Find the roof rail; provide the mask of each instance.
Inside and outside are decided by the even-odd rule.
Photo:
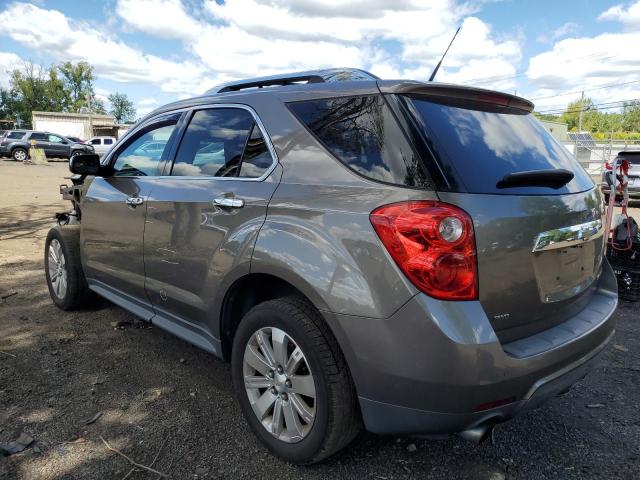
[[[296,83],[323,83],[324,79],[318,75],[295,75],[297,76],[265,77],[248,80],[243,80],[236,82],[229,82],[213,89],[217,93],[221,93],[251,88],[261,88],[270,86],[289,85]],[[208,93],[214,93],[211,89]]]
[[[337,68],[335,69],[325,69],[291,73],[234,81],[222,84],[207,91],[206,94],[211,95],[221,93],[237,91],[252,88],[260,88],[272,86],[282,86],[303,83],[319,83],[354,80],[375,80],[379,78],[360,69],[350,68]]]

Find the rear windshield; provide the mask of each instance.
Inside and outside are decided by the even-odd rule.
[[[415,119],[439,165],[451,191],[490,194],[521,194],[525,195],[574,193],[584,191],[594,187],[590,177],[564,146],[560,144],[548,133],[534,116],[517,110],[497,107],[479,107],[475,105],[471,108],[449,105],[416,97],[402,97],[402,101]],[[498,189],[496,185],[505,175],[518,172],[549,169],[565,169],[574,173],[573,181],[558,189],[543,186]]]
[[[640,165],[640,152],[621,152],[617,155],[622,158],[628,161],[629,161],[630,164],[635,165]]]
[[[417,188],[431,188],[432,184],[429,176],[420,159],[403,133],[382,95],[368,95],[370,96],[345,97],[296,102],[287,105],[298,118],[324,146],[332,154],[345,165],[360,175],[377,181]]]

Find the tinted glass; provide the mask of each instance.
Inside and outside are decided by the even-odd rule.
[[[90,144],[95,145],[100,145],[101,143],[101,139],[92,139],[90,142]]]
[[[174,117],[154,125],[140,133],[127,143],[125,148],[118,152],[116,161],[114,167],[114,176],[151,176],[158,175],[158,167],[160,160],[164,158],[165,152],[170,138],[175,129],[178,117]]]
[[[47,141],[48,141],[48,135],[43,133],[34,132],[29,136],[30,140]]]
[[[11,132],[6,135],[6,138],[15,139],[19,139],[23,138],[24,134],[24,132]]]
[[[289,107],[335,157],[359,174],[375,180],[414,187],[428,187],[430,183],[419,159],[414,152],[381,95],[316,100],[292,103]]]
[[[253,118],[250,113],[242,109],[226,108],[202,110],[195,112],[188,126],[177,153],[171,174],[175,176],[238,176],[242,154],[253,123]]]
[[[533,115],[495,107],[479,108],[463,108],[410,97],[405,103],[416,119],[439,163],[456,191],[475,193],[508,194],[555,194],[579,192],[592,188],[593,184],[588,175],[566,148],[556,141]],[[523,187],[498,189],[496,185],[505,175],[518,172],[550,169],[566,169],[574,173],[574,179],[559,189],[547,187]]]
[[[113,144],[113,140],[111,139],[104,139],[103,142],[104,145],[109,145]]]
[[[261,131],[259,127],[254,122],[251,135],[246,144],[242,160],[239,176],[247,178],[259,178],[271,167],[273,160]]]

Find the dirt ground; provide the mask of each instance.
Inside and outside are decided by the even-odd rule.
[[[457,438],[435,441],[362,435],[343,453],[314,467],[294,467],[272,457],[252,436],[233,396],[229,365],[159,330],[135,323],[130,314],[106,302],[86,311],[67,313],[56,310],[49,298],[43,274],[43,242],[54,212],[67,210],[57,191],[67,172],[65,163],[31,166],[0,160],[0,292],[16,294],[0,301],[0,444],[14,441],[23,431],[35,440],[25,451],[0,459],[0,479],[128,479],[162,478],[141,468],[133,471],[125,458],[109,450],[101,439],[136,461],[177,479],[210,478],[358,478],[527,479],[640,478],[640,304],[621,303],[617,314],[617,336],[591,374],[564,397],[554,399],[540,409],[497,427],[492,440],[478,446]]]

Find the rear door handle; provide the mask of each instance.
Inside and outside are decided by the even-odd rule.
[[[134,206],[138,206],[143,204],[145,200],[141,197],[128,197],[125,202],[127,205]]]
[[[240,199],[223,197],[213,199],[213,205],[231,208],[242,208],[244,205],[244,200]]]

